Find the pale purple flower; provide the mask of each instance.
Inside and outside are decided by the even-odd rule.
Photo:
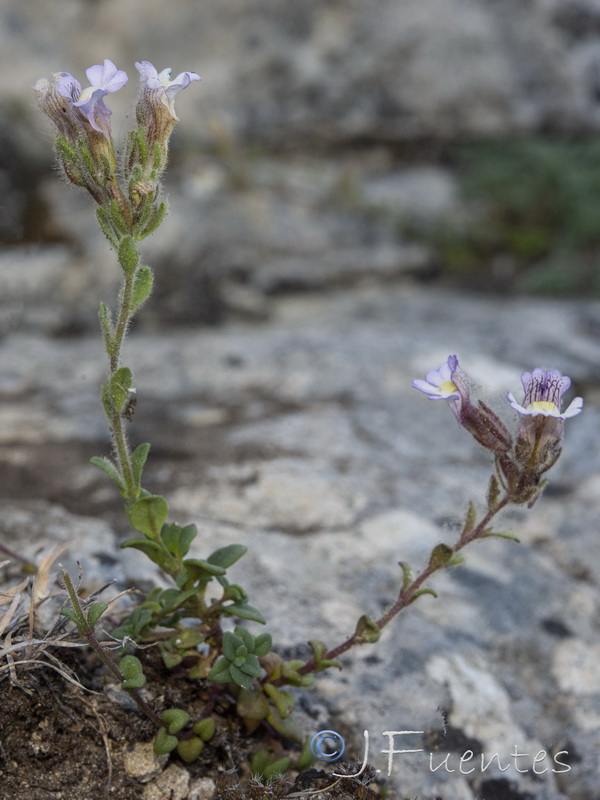
[[[419,379],[413,380],[412,386],[428,395],[431,400],[445,399],[459,423],[462,423],[461,412],[463,407],[469,404],[469,395],[468,382],[466,376],[460,367],[456,355],[452,355],[436,370],[432,370],[427,373],[424,380]]]
[[[425,380],[413,380],[412,386],[426,394],[433,400],[445,399],[456,419],[482,446],[498,454],[506,453],[512,445],[511,436],[499,418],[486,404],[479,400],[476,406],[471,400],[468,378],[459,365],[456,355],[451,355],[439,369],[428,371]]]
[[[186,71],[181,73],[174,79],[170,81],[171,69],[167,68],[158,73],[153,64],[147,61],[141,62],[135,62],[135,66],[139,73],[143,92],[153,97],[155,101],[163,103],[175,119],[174,100],[178,92],[190,85],[192,81],[202,80],[195,72]]]
[[[90,86],[82,90],[81,84],[69,73],[63,72],[56,75],[56,86],[60,95],[71,100],[72,104],[89,123],[91,127],[100,133],[109,135],[109,118],[112,113],[105,104],[103,99],[108,93],[117,91],[127,83],[128,77],[124,71],[120,70],[109,60],[105,58],[104,65],[95,65],[87,69],[86,73]]]
[[[512,408],[522,415],[535,417],[539,415],[564,420],[580,413],[583,405],[582,397],[576,397],[565,411],[561,412],[562,398],[571,385],[571,379],[563,375],[557,370],[546,371],[537,367],[533,372],[523,372],[521,378],[525,395],[522,405],[518,403],[511,392],[506,395]]]

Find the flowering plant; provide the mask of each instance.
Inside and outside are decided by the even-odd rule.
[[[199,79],[195,72],[183,72],[171,81],[169,69],[158,72],[149,61],[135,63],[140,76],[140,92],[136,107],[136,125],[118,159],[105,98],[125,85],[129,78],[108,59],[86,71],[90,86],[84,89],[72,75],[63,72],[35,83],[40,107],[57,127],[56,148],[58,160],[68,181],[87,190],[96,203],[98,223],[117,256],[123,277],[115,310],[100,302],[99,318],[109,369],[100,396],[113,441],[113,454],[91,459],[110,479],[124,499],[127,517],[136,534],[121,546],[139,550],[171,580],[170,589],[153,588],[111,634],[127,648],[130,644],[156,644],[168,669],[176,667],[189,678],[213,687],[204,709],[196,720],[183,708],[156,710],[142,691],[146,679],[141,658],[124,652],[118,661],[99,640],[94,629],[107,607],[103,602],[84,603],[66,571],[62,577],[72,606],[64,611],[147,716],[156,724],[155,753],[177,752],[185,762],[196,759],[214,735],[224,713],[233,712],[249,734],[261,726],[287,739],[303,740],[293,716],[294,696],[285,687],[309,687],[316,673],[340,665],[337,658],[355,645],[375,642],[391,619],[424,594],[436,594],[426,583],[435,572],[461,562],[463,549],[471,542],[493,536],[515,538],[491,527],[492,520],[509,504],[532,506],[545,486],[545,474],[560,456],[565,420],[581,412],[583,400],[577,397],[563,413],[561,401],[571,382],[556,370],[523,372],[524,399],[520,405],[509,392],[508,403],[519,415],[520,424],[514,433],[487,404],[473,396],[471,384],[455,355],[412,385],[433,400],[446,400],[457,422],[493,455],[495,466],[482,513],[471,502],[455,545],[440,543],[433,548],[425,568],[415,576],[410,566],[401,561],[402,579],[397,598],[379,618],[361,616],[351,637],[331,648],[316,638],[309,642],[309,658],[286,660],[273,650],[270,633],[253,634],[244,626],[224,631],[223,622],[228,618],[262,624],[266,621],[240,585],[229,581],[228,572],[247,550],[239,543],[220,548],[203,559],[187,555],[197,534],[196,526],[171,523],[166,499],[143,488],[143,471],[151,446],[146,442],[130,447],[125,426],[135,411],[136,399],[132,369],[121,364],[122,348],[132,318],[152,292],[153,270],[142,264],[137,244],[159,227],[167,210],[161,195],[161,180],[167,161],[169,139],[177,120],[173,104],[177,93]],[[252,767],[266,775],[285,771],[291,762],[289,756],[273,759],[262,750]],[[307,742],[294,766],[301,769],[312,761]]]

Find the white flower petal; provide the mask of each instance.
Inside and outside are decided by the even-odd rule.
[[[580,413],[582,409],[583,405],[583,397],[576,397],[571,403],[568,407],[563,413],[562,416],[564,419],[572,417]]]

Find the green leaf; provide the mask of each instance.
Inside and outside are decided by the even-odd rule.
[[[250,689],[254,682],[255,677],[247,674],[233,664],[229,664],[229,670],[232,681],[243,688]]]
[[[265,693],[272,701],[276,707],[282,719],[285,719],[294,710],[294,700],[293,695],[289,692],[281,690],[269,683],[265,683],[263,688]]]
[[[136,608],[126,619],[123,623],[111,632],[114,637],[118,639],[128,636],[134,640],[137,640],[143,630],[150,622],[152,618],[152,611],[147,608]]]
[[[324,642],[316,640],[308,642],[313,652],[313,657],[318,671],[323,671],[328,668],[335,667],[341,669],[342,667],[340,662],[329,659],[325,659],[324,657],[327,651],[327,647]]]
[[[197,590],[193,588],[188,590],[167,589],[162,592],[159,599],[162,607],[165,611],[173,611],[185,602],[189,598],[197,594]]]
[[[158,729],[154,744],[154,753],[157,755],[163,755],[171,752],[178,746],[178,740],[176,736],[170,735],[167,732],[166,728],[162,727]]]
[[[118,248],[118,241],[111,218],[104,208],[100,207],[96,211],[97,220],[100,227],[112,246],[116,249]]]
[[[268,633],[262,633],[255,638],[253,651],[256,656],[260,658],[265,656],[271,651],[272,645],[272,636]]]
[[[140,127],[131,133],[135,139],[135,143],[137,146],[137,159],[142,166],[146,165],[148,157],[148,150],[144,134],[145,132],[145,127]]]
[[[180,731],[188,722],[190,718],[189,713],[181,709],[175,708],[169,709],[162,712],[160,716],[168,725],[167,731],[173,735]]]
[[[497,476],[493,473],[490,478],[487,495],[487,506],[489,511],[496,511],[501,489]]]
[[[125,678],[121,684],[123,689],[138,689],[143,687],[146,682],[141,662],[136,656],[128,655],[120,660],[119,665],[119,669]]]
[[[108,306],[103,301],[99,305],[99,309],[98,313],[106,349],[109,354],[113,354],[115,343],[114,338],[115,334],[114,325],[111,312]]]
[[[169,669],[171,669],[180,664],[183,659],[183,656],[171,653],[166,650],[162,650],[161,653],[164,665]]]
[[[166,501],[162,496],[154,495],[146,496],[141,498],[134,503],[127,506],[126,510],[129,520],[134,528],[143,533],[149,538],[158,542],[162,527],[168,515],[168,506]]]
[[[129,547],[140,550],[142,552],[155,563],[162,567],[165,558],[165,554],[162,548],[157,543],[147,539],[130,539],[120,544],[120,548],[127,548]]]
[[[309,735],[306,739],[303,745],[301,753],[293,767],[300,772],[304,771],[310,768],[316,760],[312,753],[310,745],[311,745],[311,738]]]
[[[284,661],[281,668],[281,676],[286,685],[301,687],[306,687],[312,685],[314,678],[313,674],[303,675],[299,674],[298,669],[304,666],[304,662],[300,660]],[[274,675],[270,678],[273,679]]]
[[[463,527],[462,532],[463,535],[470,533],[473,529],[475,525],[477,517],[477,510],[475,504],[472,502],[470,502],[468,508]]]
[[[375,621],[370,617],[366,615],[362,615],[357,623],[355,631],[356,642],[359,644],[368,643],[374,643],[378,641],[380,637],[380,630]]]
[[[218,579],[220,583],[227,583],[222,596],[222,601],[231,600],[235,602],[245,602],[248,596],[245,590],[240,586],[236,584],[228,584],[224,578],[220,577]]]
[[[267,717],[270,711],[269,703],[263,691],[256,689],[241,689],[238,696],[236,706],[237,714],[244,719],[261,720]]]
[[[131,463],[133,476],[136,489],[139,489],[141,482],[141,476],[151,445],[148,443],[142,443],[136,447],[131,456]]]
[[[234,666],[238,667],[242,672],[255,678],[260,676],[261,672],[260,664],[256,656],[251,653],[247,655],[242,663],[235,663],[239,660],[237,658],[234,662]]]
[[[132,289],[130,310],[132,312],[138,309],[147,299],[152,291],[154,279],[151,268],[147,266],[142,266],[138,271],[135,276]]]
[[[140,256],[136,244],[131,236],[124,236],[119,243],[118,252],[118,259],[124,273],[128,278],[132,278],[139,264]]]
[[[214,735],[216,730],[216,725],[213,717],[207,717],[196,723],[193,727],[193,731],[205,742],[210,741]]]
[[[114,198],[110,205],[110,215],[114,227],[119,233],[124,235],[128,233],[129,229],[118,203]]]
[[[246,603],[233,603],[222,607],[223,612],[229,616],[233,616],[262,624],[266,624],[266,621],[261,612],[252,606]]]
[[[247,547],[237,544],[233,544],[216,550],[208,556],[207,561],[212,564],[219,566],[226,570],[240,559],[247,551]]]
[[[410,565],[406,562],[399,562],[399,566],[401,567],[403,574],[403,583],[402,588],[405,590],[410,586],[413,581],[414,577],[413,571]]]
[[[428,570],[437,570],[447,566],[455,554],[452,548],[445,544],[441,543],[434,547],[430,555],[428,566]]]
[[[212,668],[207,676],[209,680],[221,683],[227,683],[232,681],[230,670],[230,662],[225,658],[221,658]]]
[[[186,555],[192,542],[197,535],[197,528],[193,523],[185,527],[181,527],[175,524],[164,525],[161,531],[161,537],[165,545],[171,554],[180,559]]]
[[[127,491],[116,466],[109,458],[102,456],[101,457],[95,456],[90,459],[90,463],[96,466],[104,472],[113,481],[120,493],[126,497]]]
[[[312,650],[315,663],[318,663],[323,657],[327,651],[327,647],[325,643],[319,640],[312,640],[308,642],[308,643]]]
[[[292,715],[283,720],[275,708],[272,709],[266,720],[274,729],[284,737],[293,741],[301,743],[304,738],[303,734],[296,716]]]
[[[153,233],[158,228],[165,218],[167,211],[167,204],[164,200],[153,214],[149,222],[144,229],[139,238],[141,239],[146,237]]]
[[[88,608],[87,613],[87,620],[89,625],[93,627],[108,607],[108,604],[103,602],[96,602]]]
[[[427,588],[423,588],[425,589],[420,589],[415,592],[410,600],[407,605],[414,603],[420,596],[425,595],[430,595],[437,599],[438,595],[433,589]]]
[[[236,636],[241,640],[243,644],[246,648],[247,652],[253,652],[255,642],[253,635],[249,631],[244,628],[237,627],[235,631]]]
[[[264,772],[271,760],[271,757],[269,753],[265,748],[253,754],[250,763],[250,769],[252,774],[264,777]]]
[[[184,762],[190,763],[197,759],[204,749],[205,745],[203,741],[196,737],[179,741],[177,745],[177,752]]]
[[[196,581],[209,577],[219,576],[225,574],[225,570],[223,568],[210,564],[208,561],[200,559],[185,559],[183,563],[192,579]]]
[[[105,409],[108,415],[112,416],[113,412],[118,414],[122,413],[128,400],[129,392],[133,381],[131,370],[127,367],[121,367],[115,371],[108,382],[103,386],[102,395],[102,401]]]
[[[499,538],[508,540],[520,543],[520,539],[513,534],[507,531],[494,531],[490,529],[486,531],[481,538]]]
[[[241,639],[237,637],[234,633],[227,631],[223,634],[222,645],[222,650],[224,655],[229,661],[233,661],[236,655],[237,650],[243,643]]]
[[[291,758],[287,756],[284,756],[270,763],[263,772],[263,777],[267,780],[279,775],[284,775],[291,763]]]
[[[79,631],[80,626],[80,622],[79,618],[76,613],[73,609],[62,609],[59,614],[66,617],[72,621],[76,625]]]

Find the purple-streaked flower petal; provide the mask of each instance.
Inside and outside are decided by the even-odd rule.
[[[56,89],[60,95],[73,101],[78,100],[82,90],[81,84],[70,74],[65,72],[55,73]]]
[[[522,415],[535,417],[540,415],[564,420],[581,412],[584,400],[580,397],[575,398],[565,412],[561,412],[563,394],[572,386],[570,378],[562,375],[558,370],[544,370],[539,367],[530,372],[524,372],[521,377],[524,393],[524,398],[522,406],[516,401],[513,394],[509,392],[507,398],[512,408]]]

